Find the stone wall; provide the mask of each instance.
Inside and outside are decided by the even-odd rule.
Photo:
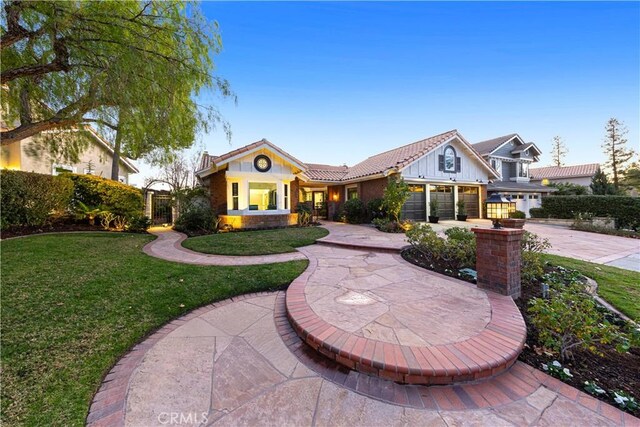
[[[292,213],[290,214],[256,215],[219,215],[220,223],[220,227],[227,224],[233,227],[233,229],[260,229],[279,228],[296,225],[298,221],[298,213]]]

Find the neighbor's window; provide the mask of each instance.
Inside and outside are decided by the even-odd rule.
[[[358,194],[357,187],[347,188],[347,200],[355,199],[358,198]]]
[[[232,183],[232,209],[234,210],[238,210],[239,208],[239,185],[237,182],[233,182],[235,183]]]
[[[517,176],[522,177],[528,177],[529,175],[529,164],[527,163],[518,163],[519,175]]]
[[[277,209],[277,195],[276,191],[277,187],[276,183],[261,183],[249,182],[249,210],[273,210]]]
[[[62,173],[74,173],[76,172],[76,168],[74,166],[61,164],[53,164],[52,167],[52,175],[56,176]]]
[[[288,209],[289,201],[289,186],[288,184],[284,184],[284,209]]]

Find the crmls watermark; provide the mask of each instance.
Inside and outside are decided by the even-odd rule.
[[[174,425],[197,424],[206,424],[208,421],[208,414],[205,412],[200,413],[184,412],[161,412],[158,416],[158,422],[163,425]]]

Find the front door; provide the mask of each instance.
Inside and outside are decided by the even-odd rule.
[[[322,191],[313,191],[312,195],[314,215],[322,218],[326,218],[326,214],[325,193]]]

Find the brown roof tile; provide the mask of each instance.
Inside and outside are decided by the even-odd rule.
[[[314,164],[306,163],[308,168],[304,174],[312,180],[323,181],[340,181],[346,174],[349,168],[345,165],[341,166],[335,166],[318,164]]]
[[[530,168],[529,172],[532,179],[551,179],[594,176],[600,167],[600,165],[596,163],[591,164],[585,164],[559,167],[557,166],[553,166],[538,168]]]

